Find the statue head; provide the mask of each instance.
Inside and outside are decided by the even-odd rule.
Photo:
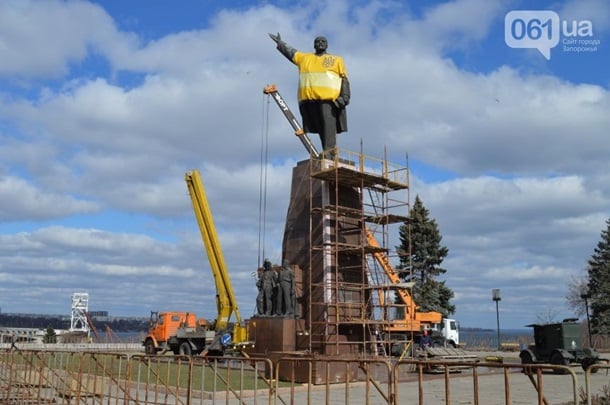
[[[314,43],[314,47],[316,54],[321,54],[326,52],[328,46],[328,42],[325,36],[319,36],[315,38]]]
[[[264,270],[272,270],[272,264],[270,260],[269,259],[265,259],[263,265]]]
[[[290,266],[290,262],[288,261],[290,260],[284,259],[282,263],[282,267],[287,268],[291,267]]]

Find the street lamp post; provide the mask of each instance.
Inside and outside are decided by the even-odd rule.
[[[591,297],[589,293],[584,293],[580,295],[583,300],[584,300],[586,313],[588,335],[589,347],[592,348],[592,341],[591,330],[589,312],[588,299]]]
[[[501,350],[500,333],[499,311],[499,306],[498,304],[501,299],[500,293],[500,289],[492,289],[492,300],[495,301],[496,305],[497,325],[497,338],[498,350]]]

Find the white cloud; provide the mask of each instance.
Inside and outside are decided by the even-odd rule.
[[[130,42],[130,34],[118,34],[110,16],[99,6],[82,1],[66,2],[52,0],[43,2],[27,1],[9,1],[0,3],[0,58],[3,62],[0,66],[0,75],[11,75],[17,78],[39,78],[58,77],[68,73],[70,63],[80,62],[93,52],[112,47],[121,50]]]
[[[9,222],[29,220],[44,220],[78,214],[93,213],[99,210],[99,205],[95,202],[80,200],[69,195],[54,193],[49,193],[40,189],[21,178],[4,176],[0,176],[0,213],[0,220]]]
[[[610,4],[605,0],[570,0],[565,2],[561,8],[557,10],[559,15],[562,20],[566,20],[570,25],[570,29],[574,21],[580,21],[587,20],[592,22],[593,24],[594,35],[596,36],[605,32],[610,28]]]
[[[497,282],[516,281],[535,281],[543,279],[549,280],[558,278],[567,279],[570,273],[567,269],[562,269],[551,267],[544,268],[539,266],[532,266],[530,267],[517,269],[513,268],[499,268],[491,270],[483,274],[484,277],[487,277]]]
[[[281,113],[262,94],[263,85],[275,82],[295,113],[296,69],[280,55],[266,33],[279,31],[289,44],[308,52],[316,35],[328,35],[331,51],[345,56],[354,95],[348,109],[349,133],[339,135],[340,146],[378,157],[387,149],[392,161],[404,162],[404,155],[448,174],[451,179],[428,179],[429,173],[412,173],[412,195],[421,195],[449,248],[447,285],[455,290],[459,317],[471,321],[479,300],[490,301],[488,290],[500,282],[514,325],[522,325],[525,310],[516,303],[522,293],[536,309],[550,304],[563,307],[563,276],[581,267],[591,253],[609,212],[608,84],[568,81],[547,68],[538,74],[509,60],[483,68],[465,68],[454,55],[482,45],[507,10],[507,2],[460,0],[429,7],[391,2],[350,3],[346,2],[303,3],[289,8],[268,5],[218,13],[202,28],[176,29],[151,41],[119,29],[115,20],[100,6],[84,2],[3,2],[0,9],[0,79],[4,84],[0,99],[0,183],[3,263],[0,267],[0,280],[13,280],[14,292],[31,286],[23,304],[32,306],[45,294],[57,295],[59,309],[75,289],[90,288],[97,306],[146,316],[149,309],[159,309],[159,296],[175,307],[195,305],[198,312],[214,310],[214,288],[184,182],[184,172],[197,167],[201,172],[227,261],[235,281],[243,315],[249,315],[256,292],[250,278],[264,246],[266,254],[278,263],[293,165],[307,156]],[[259,195],[261,138],[268,142],[266,234],[264,244],[259,237]],[[578,2],[566,2],[561,14],[584,16]],[[535,296],[535,288],[545,289],[547,297]],[[105,66],[100,70],[91,60],[100,58]],[[588,2],[603,12],[604,2]],[[594,24],[604,27],[601,16]]]
[[[455,0],[430,7],[425,13],[423,20],[419,23],[419,27],[428,35],[428,43],[433,46],[439,43],[449,47],[462,46],[485,38],[492,22],[498,17],[509,1],[499,1],[491,2],[483,0]]]

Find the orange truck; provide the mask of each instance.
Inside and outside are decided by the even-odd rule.
[[[208,322],[204,319],[197,319],[195,313],[183,312],[151,312],[150,325],[149,331],[144,342],[145,352],[150,355],[155,354],[159,351],[170,351],[176,354],[185,355],[200,354],[205,351],[208,352],[215,342],[215,331],[208,329]]]

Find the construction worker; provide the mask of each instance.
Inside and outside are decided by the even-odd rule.
[[[336,134],[347,131],[346,107],[350,100],[350,88],[346,70],[342,57],[327,53],[328,42],[326,38],[322,36],[315,37],[314,46],[315,53],[304,53],[296,50],[285,43],[278,32],[277,35],[269,34],[272,40],[277,44],[277,48],[284,56],[299,68],[299,83],[298,96],[299,108],[302,118],[304,131],[308,133],[319,133],[323,150],[328,153],[336,147]]]
[[[420,345],[419,343],[420,349],[424,350],[427,348],[432,346],[432,340],[429,334],[428,330],[424,329],[423,334],[420,340]]]

